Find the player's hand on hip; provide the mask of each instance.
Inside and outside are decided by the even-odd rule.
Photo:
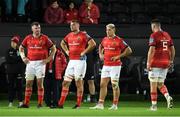
[[[151,64],[147,64],[147,70],[150,71],[152,70],[151,66],[149,65]]]
[[[170,61],[169,65],[169,69],[170,68],[174,66],[173,61]]]
[[[99,54],[100,60],[103,61],[104,59],[104,55],[103,54]]]
[[[119,57],[115,56],[111,58],[111,61],[115,61],[119,60]]]
[[[29,63],[29,59],[26,57],[25,57],[22,59],[25,64],[28,64]]]
[[[80,55],[81,57],[85,55],[85,53],[83,51]]]
[[[44,59],[42,62],[42,64],[47,64],[49,61],[49,59]]]
[[[69,51],[67,51],[69,50],[65,51],[66,55],[69,56]]]

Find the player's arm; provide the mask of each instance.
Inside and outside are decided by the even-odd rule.
[[[104,49],[101,43],[99,46],[99,56],[102,61],[104,58]]]
[[[111,58],[113,62],[114,61],[119,60],[119,59],[130,55],[131,53],[132,55],[132,50],[129,46],[127,47],[126,47],[124,51],[119,55]]]
[[[149,50],[148,50],[147,63],[147,70],[151,70],[151,62],[155,52],[155,47],[154,46],[150,46]]]
[[[42,62],[45,64],[49,62],[51,61],[49,60],[52,60],[56,52],[56,48],[54,44],[50,49],[50,53],[48,57],[49,58],[47,58]]]
[[[67,46],[67,44],[63,39],[60,44],[60,46],[61,46],[63,50],[66,54],[67,55],[69,56],[69,50]]]
[[[81,56],[83,56],[93,50],[96,46],[96,42],[92,39],[91,38],[88,42],[88,46],[87,47],[81,54]]]
[[[25,64],[29,63],[29,59],[25,56],[25,51],[24,53],[25,49],[22,45],[20,45],[19,50],[19,51],[21,58]]]
[[[175,56],[175,50],[174,46],[171,46],[170,49],[170,64],[174,64],[173,63]]]
[[[132,49],[128,46],[121,54],[119,58],[122,58],[130,55],[131,53],[132,55]]]

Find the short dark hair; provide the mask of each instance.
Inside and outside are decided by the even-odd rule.
[[[77,23],[79,24],[80,23],[79,20],[73,20],[70,22]]]
[[[55,2],[57,2],[59,6],[60,3],[59,0],[50,0],[49,4],[50,2],[50,5],[54,3]]]
[[[39,26],[41,24],[38,22],[33,22],[31,25],[31,27],[35,25],[35,26]]]
[[[155,23],[153,24],[159,24],[160,26],[161,23],[159,19],[153,19],[152,21],[151,19],[151,24]]]

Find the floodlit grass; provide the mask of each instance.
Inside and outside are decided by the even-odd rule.
[[[14,107],[10,108],[6,106],[8,106],[8,102],[6,101],[0,101],[0,116],[180,116],[180,102],[175,102],[175,106],[173,109],[169,110],[166,108],[166,102],[164,101],[158,102],[158,110],[155,112],[149,111],[150,103],[149,101],[125,101],[119,102],[119,107],[117,111],[108,110],[108,108],[111,104],[110,100],[105,103],[105,109],[103,110],[90,110],[89,107],[93,106],[96,104],[88,103],[83,103],[80,109],[73,109],[71,108],[75,105],[75,101],[71,101],[67,100],[64,106],[64,109],[49,109],[48,107],[44,107],[39,109],[36,107],[36,101],[32,101],[29,109],[21,109],[16,107],[17,103],[17,102],[14,103]]]

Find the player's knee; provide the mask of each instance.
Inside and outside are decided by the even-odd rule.
[[[40,81],[37,86],[39,87],[37,88],[43,88],[43,85]]]
[[[75,81],[78,81],[83,79],[83,77],[75,77]]]
[[[160,83],[160,81],[157,85],[159,89],[164,85],[164,83]]]
[[[68,76],[64,76],[64,81],[68,82],[72,82],[73,78],[73,76],[69,76],[71,75]]]
[[[90,87],[94,86],[94,80],[88,80],[88,84]]]
[[[27,80],[26,85],[27,88],[31,88],[33,84],[34,83],[28,81]]]
[[[38,88],[42,88],[43,86],[43,81],[39,80],[37,80],[37,84]]]
[[[80,95],[84,94],[83,93],[83,90],[79,90],[78,93]]]
[[[63,87],[69,88],[68,87],[70,86],[70,82],[66,81],[62,81],[64,82],[62,83]]]
[[[112,84],[112,88],[114,89],[118,89],[119,87],[119,82],[117,81],[113,81],[111,82]]]

